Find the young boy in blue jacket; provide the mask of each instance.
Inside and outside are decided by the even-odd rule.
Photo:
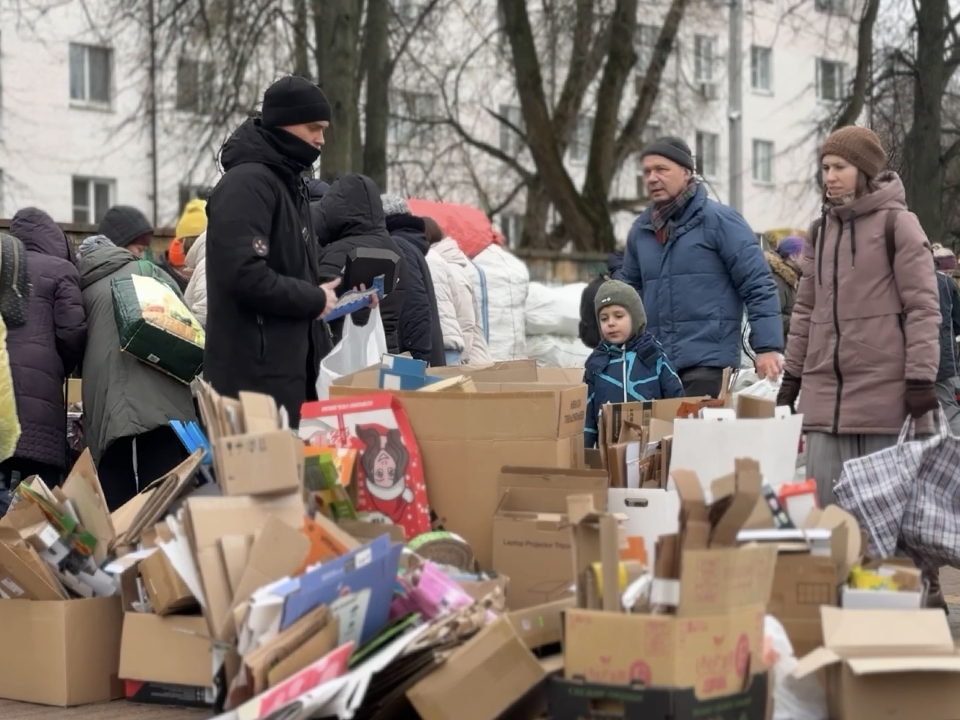
[[[598,289],[594,304],[600,331],[603,340],[586,361],[584,379],[588,392],[585,426],[585,443],[588,448],[596,447],[598,442],[597,425],[602,406],[609,403],[639,402],[667,398],[681,397],[685,394],[682,385],[659,343],[646,329],[647,323],[645,310],[638,294],[631,286],[616,280],[607,280]]]

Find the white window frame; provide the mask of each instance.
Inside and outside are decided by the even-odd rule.
[[[752,90],[759,94],[773,94],[773,47],[752,45],[750,50],[751,86]]]
[[[112,106],[114,95],[114,79],[115,71],[114,52],[113,47],[83,43],[68,43],[68,90],[71,104],[86,107],[108,109]],[[94,99],[90,98],[91,80],[91,71],[90,54],[91,50],[97,50],[104,51],[107,55],[107,71],[108,75],[106,79],[107,99],[103,100]],[[80,48],[83,52],[83,82],[82,97],[74,97],[72,80],[73,72],[73,60],[74,48]]]
[[[193,113],[199,115],[207,115],[211,114],[214,97],[215,73],[215,67],[213,62],[188,56],[181,56],[177,58],[176,73],[176,90],[175,107],[178,112]],[[189,104],[186,97],[181,93],[186,91],[181,84],[185,79],[183,74],[188,66],[194,76],[190,80],[196,84],[196,96],[193,103]]]
[[[501,122],[499,126],[500,135],[499,140],[500,150],[506,154],[515,158],[522,152],[524,145],[522,138],[509,126]],[[522,131],[524,130],[524,122],[521,107],[517,105],[501,104],[499,110],[500,116],[505,119],[515,127]]]
[[[394,91],[391,95],[388,140],[398,145],[403,144],[418,146],[423,146],[433,143],[436,138],[436,125],[426,123],[423,121],[434,120],[439,116],[439,96],[435,93],[426,93],[410,91]]]
[[[636,197],[641,200],[646,199],[650,199],[645,186],[643,172],[641,153],[635,154],[636,170],[636,176],[637,188]],[[648,123],[642,133],[642,145],[645,146],[651,143],[661,135],[661,127],[659,123]]]
[[[696,34],[694,38],[694,82],[710,84],[715,83],[715,69],[718,53],[718,37],[714,35]]]
[[[108,190],[108,199],[104,212],[116,203],[116,179],[77,175],[71,177],[71,190],[72,218],[74,223],[98,225],[103,216],[97,218],[96,207],[96,186],[106,186]],[[86,205],[77,205],[74,191],[74,187],[77,182],[86,182]],[[87,220],[77,220],[77,214],[78,210],[86,213]]]
[[[719,159],[720,137],[717,133],[706,131],[696,131],[695,146],[696,163],[699,174],[706,179],[716,179],[719,174]]]
[[[762,139],[754,139],[752,142],[752,158],[751,169],[753,184],[768,186],[775,184],[775,145],[773,141]],[[760,166],[763,161],[766,165],[765,172],[763,167]]]
[[[580,164],[586,163],[589,157],[594,123],[594,118],[592,115],[583,114],[579,115],[567,149],[567,157],[571,163]]]
[[[640,79],[645,77],[654,56],[657,41],[662,30],[662,26],[645,23],[637,24],[636,49],[638,59],[636,66],[637,74]]]
[[[825,103],[833,103],[842,101],[845,95],[846,69],[845,63],[825,58],[816,58],[816,92],[818,101]],[[834,74],[834,88],[836,97],[824,97],[824,91],[825,86],[824,79],[824,71],[828,66]]]

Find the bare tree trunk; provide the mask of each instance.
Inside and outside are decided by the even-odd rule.
[[[538,177],[534,179],[527,185],[526,204],[520,243],[521,248],[548,248],[548,237],[545,231],[550,207],[550,199]]]
[[[879,9],[880,0],[866,0],[858,29],[858,39],[856,67],[851,96],[836,121],[834,129],[855,123],[863,111],[866,100],[873,61],[873,33]]]
[[[906,173],[906,194],[908,206],[917,216],[931,242],[939,242],[943,233],[942,202],[943,175],[941,164],[942,106],[946,66],[945,51],[947,32],[948,0],[919,0],[917,7],[917,53],[914,83],[913,122],[905,141]]]
[[[322,13],[317,12],[315,24],[319,84],[332,105],[333,118],[322,158],[321,175],[324,180],[331,182],[355,169],[354,163],[361,139],[358,132],[358,97],[356,80],[359,70],[359,37],[361,6],[357,0],[315,0],[315,9],[322,7]]]
[[[310,69],[308,41],[308,23],[307,0],[294,0],[294,74],[309,79],[313,76]]]
[[[387,189],[387,139],[389,119],[389,83],[393,65],[390,58],[388,21],[390,14],[389,0],[367,0],[364,62],[366,79],[365,123],[362,164],[364,174],[374,180],[384,193]]]

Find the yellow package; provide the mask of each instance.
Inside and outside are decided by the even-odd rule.
[[[899,591],[899,586],[892,577],[879,574],[875,571],[867,570],[859,566],[852,569],[849,579],[850,588],[864,590],[891,591]]]

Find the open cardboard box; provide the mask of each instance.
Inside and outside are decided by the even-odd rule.
[[[421,453],[430,505],[443,527],[466,540],[483,570],[492,568],[492,543],[491,522],[499,501],[497,480],[502,466],[555,467],[583,467],[584,448],[583,434],[586,404],[586,388],[579,380],[572,382],[561,373],[547,372],[531,360],[502,363],[483,368],[460,367],[429,369],[426,373],[440,377],[467,375],[474,383],[478,392],[390,391],[401,401],[415,435]],[[332,398],[378,393],[379,367],[373,367],[336,380],[329,390]]]
[[[612,599],[605,596],[608,583],[616,587],[617,542],[611,515],[569,512],[572,520],[582,527],[598,525],[599,542],[580,542],[591,534],[574,534],[576,568],[588,567],[599,561],[604,568],[604,611],[573,608],[565,613],[564,630],[565,679],[602,685],[629,686],[635,682],[670,692],[674,708],[684,695],[701,702],[740,695],[753,687],[760,672],[764,637],[763,628],[765,609],[772,586],[777,548],[757,545],[736,548],[736,534],[754,506],[761,485],[757,463],[740,459],[735,476],[719,480],[713,487],[715,506],[706,505],[699,479],[692,473],[679,470],[674,473],[682,503],[679,535],[661,539],[651,604],[658,614],[621,612],[619,594],[614,588]],[[763,718],[766,711],[766,693],[747,711],[747,717]],[[581,607],[585,598],[577,595]]]
[[[513,579],[507,589],[507,605],[513,611],[562,599],[571,595],[574,578],[572,574],[572,540],[570,527],[566,522],[567,498],[571,495],[592,493],[596,507],[604,507],[606,502],[607,474],[601,471],[546,468],[525,468],[503,467],[499,481],[500,501],[493,519],[493,571]]]
[[[875,720],[880,717],[891,720],[956,720],[960,704],[960,658],[954,644],[946,617],[942,610],[854,610],[825,607],[821,609],[824,638],[823,646],[800,659],[793,674],[799,679],[821,671],[826,671],[828,704],[831,720]]]

